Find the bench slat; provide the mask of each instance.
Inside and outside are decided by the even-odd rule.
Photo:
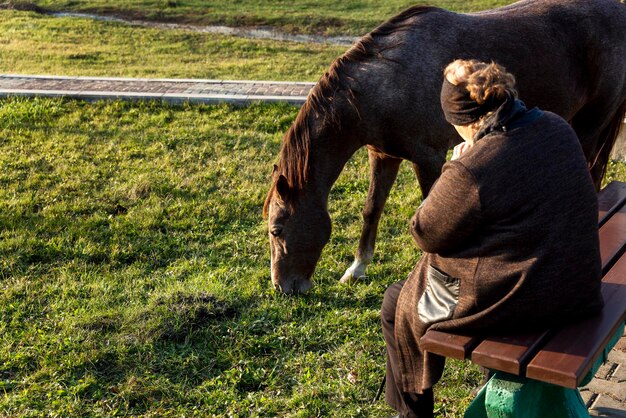
[[[602,289],[605,305],[600,314],[568,326],[558,331],[550,341],[531,361],[527,367],[526,376],[533,379],[575,389],[579,385],[593,364],[602,352],[604,347],[626,318],[626,256],[622,256],[604,278]]]
[[[420,340],[420,347],[425,351],[451,358],[463,360],[467,359],[474,348],[480,342],[480,338],[476,337],[471,337],[432,330],[426,333]]]
[[[525,366],[539,348],[552,333],[548,330],[542,332],[538,332],[512,336],[504,336],[490,337],[486,339],[476,347],[472,353],[471,358],[472,362],[484,367],[522,376],[525,372]]]
[[[525,367],[550,334],[549,330],[522,335],[490,337],[483,340],[474,350],[471,356],[473,362],[484,367],[502,371],[521,376],[525,375]],[[613,216],[600,227],[599,234],[603,273],[609,270],[615,258],[623,252],[626,239],[626,206],[619,207],[619,199],[623,205],[626,195],[626,187],[619,189],[612,188],[611,195],[603,195],[602,199],[604,207],[610,206]],[[626,186],[626,182],[617,184]],[[620,211],[615,213],[616,207]]]
[[[614,263],[621,255],[624,251],[624,247],[626,243],[626,206],[622,205],[604,224],[600,229],[599,233],[600,237],[600,250],[603,269],[603,273],[609,270]]]
[[[598,193],[599,219],[599,225],[602,226],[613,214],[616,211],[626,202],[626,183],[613,181]]]

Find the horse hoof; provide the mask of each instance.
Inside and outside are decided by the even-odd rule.
[[[356,277],[351,273],[347,273],[340,279],[340,283],[345,284],[351,284],[355,283],[359,281],[365,280],[369,277],[364,275]]]
[[[357,258],[349,268],[345,272],[343,276],[340,280],[340,283],[345,284],[350,284],[355,282],[366,277],[365,272],[367,265],[362,259]]]
[[[359,279],[357,277],[353,276],[354,275],[350,272],[346,272],[339,282],[342,284],[350,284],[355,282]]]

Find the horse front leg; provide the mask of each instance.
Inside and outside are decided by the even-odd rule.
[[[364,222],[359,243],[354,262],[346,271],[340,281],[342,283],[351,283],[364,276],[367,265],[369,264],[373,257],[378,225],[385,204],[387,200],[392,186],[395,180],[402,160],[397,158],[391,157],[376,151],[372,148],[368,147],[368,154],[370,166],[370,182],[367,198],[363,212],[363,216]]]

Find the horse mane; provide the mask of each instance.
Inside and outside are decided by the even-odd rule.
[[[286,177],[290,191],[297,195],[301,193],[308,179],[310,170],[309,160],[312,137],[312,128],[310,119],[312,115],[321,121],[320,129],[329,129],[331,134],[341,131],[341,110],[338,104],[344,101],[349,103],[352,111],[360,118],[356,96],[358,92],[353,90],[350,82],[355,80],[346,71],[349,64],[361,62],[369,58],[375,57],[384,60],[395,61],[384,56],[382,52],[400,46],[401,42],[381,46],[378,40],[382,38],[404,30],[409,30],[412,26],[411,18],[438,9],[430,6],[413,6],[385,22],[361,38],[346,52],[335,60],[327,71],[310,91],[306,101],[300,110],[294,122],[283,138],[282,144],[279,155],[278,172]],[[263,213],[266,217],[275,186],[275,180],[264,204]],[[286,202],[290,208],[292,202]]]

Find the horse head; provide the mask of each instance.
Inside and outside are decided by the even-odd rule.
[[[323,248],[329,239],[331,231],[331,220],[325,205],[309,197],[303,198],[276,166],[274,166],[273,183],[265,203],[265,211],[268,221],[268,232],[270,244],[271,264],[271,277],[273,286],[278,290],[286,294],[299,293],[304,293],[312,287],[312,275]]]

